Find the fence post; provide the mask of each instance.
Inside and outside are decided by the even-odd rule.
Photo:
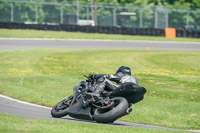
[[[79,15],[79,0],[76,0],[77,6],[77,10],[76,15],[77,19],[77,23],[78,25]]]
[[[154,28],[157,28],[157,18],[158,20],[157,16],[158,18],[157,10],[157,6],[155,9],[155,16],[154,25],[155,23]]]
[[[94,3],[94,20],[95,26],[97,26],[98,20],[98,14],[97,16],[98,11],[97,0],[95,0]]]
[[[114,6],[113,11],[113,26],[116,26],[116,8]]]
[[[166,15],[166,27],[169,27],[168,16],[168,9],[166,7],[166,13],[165,11]]]
[[[143,16],[142,15],[143,11],[141,7],[140,9],[140,28],[144,27],[143,26],[143,17],[142,19]]]
[[[35,20],[38,25],[38,4],[36,4],[35,7]]]
[[[87,20],[89,20],[89,5],[87,5]]]
[[[91,15],[92,13],[91,17],[92,15],[92,20],[94,20],[94,9],[92,8],[94,8],[93,4],[93,0],[91,0]]]
[[[188,27],[189,23],[189,19],[190,11],[187,11],[187,20],[186,24]]]
[[[11,3],[11,22],[15,21],[14,20],[14,6],[12,1]]]
[[[60,23],[63,24],[63,4],[61,4],[60,13]]]

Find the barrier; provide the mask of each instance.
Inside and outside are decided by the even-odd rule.
[[[176,38],[176,29],[174,28],[165,28],[165,37],[168,38]]]
[[[84,26],[74,25],[60,24],[56,25],[40,24],[30,24],[5,22],[0,22],[0,28],[13,29],[28,29],[45,30],[64,31],[77,32],[96,33],[114,34],[133,35],[152,36],[163,36],[163,38],[166,34],[165,30],[164,29],[146,28],[136,28],[118,27],[114,27],[96,26]],[[200,38],[200,31],[182,30],[176,30],[176,36],[179,37],[185,37]]]

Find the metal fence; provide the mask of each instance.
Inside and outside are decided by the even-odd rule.
[[[99,3],[95,3],[91,0],[86,3],[79,2],[79,0],[68,2],[57,3],[47,2],[24,1],[8,0],[0,0],[0,22],[13,22],[43,24],[53,24],[51,25],[61,24],[89,25],[104,26],[120,27],[143,28],[158,28],[162,29],[166,27],[172,27],[178,29],[188,28],[200,31],[200,9],[182,9],[166,7],[139,7],[131,5],[121,6],[123,5],[112,5]]]

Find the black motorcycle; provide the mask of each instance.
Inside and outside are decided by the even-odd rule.
[[[63,117],[67,115],[74,118],[88,120],[93,120],[100,123],[112,123],[119,118],[128,114],[132,111],[131,106],[137,102],[142,101],[143,97],[146,92],[145,88],[132,83],[128,83],[124,84],[122,88],[118,90],[112,91],[106,91],[106,88],[105,90],[101,96],[95,95],[89,92],[95,91],[94,90],[96,83],[95,79],[90,79],[86,76],[84,76],[88,78],[87,80],[83,80],[77,85],[73,88],[74,94],[66,99],[63,100],[56,105],[55,105],[51,111],[51,115],[54,117],[58,118]]]

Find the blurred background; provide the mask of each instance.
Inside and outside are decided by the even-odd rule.
[[[182,29],[200,31],[200,0],[111,0],[113,1],[105,0],[41,0],[37,1],[33,0],[0,0],[0,22],[13,22],[31,24],[47,24],[51,25],[66,24],[72,25],[103,26],[116,27],[139,28],[154,28],[163,29],[167,27],[170,27],[178,29]]]

